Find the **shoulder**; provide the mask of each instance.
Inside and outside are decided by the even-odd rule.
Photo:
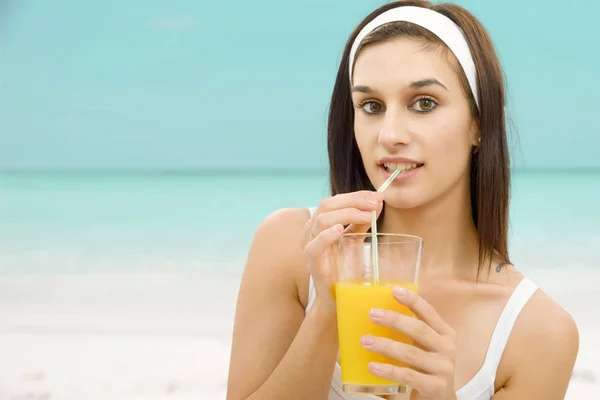
[[[547,294],[542,289],[538,289],[523,310],[520,318],[519,318],[515,327],[516,335],[521,345],[525,345],[530,351],[548,354],[553,354],[565,356],[575,356],[578,350],[579,336],[576,324],[570,313],[557,303]]]
[[[310,212],[308,208],[283,208],[274,211],[263,220],[258,227],[255,234],[254,241],[259,241],[267,244],[272,256],[281,256],[286,257],[298,255],[302,251],[307,239],[307,224],[310,219]]]
[[[503,358],[510,360],[507,379],[503,392],[513,398],[535,394],[536,398],[560,398],[566,391],[579,349],[579,335],[577,325],[570,314],[541,289],[538,289],[531,298],[521,312],[516,322]]]
[[[304,262],[303,248],[306,241],[305,227],[310,218],[310,214],[308,208],[283,208],[275,211],[268,215],[259,225],[254,235],[248,258],[255,260],[264,260],[264,263],[253,263],[262,269],[262,275],[268,275],[270,279],[289,283],[297,294],[298,298],[302,304],[306,304],[306,300],[308,289],[308,271]],[[264,268],[267,264],[271,268]]]
[[[283,208],[274,211],[265,217],[259,226],[254,237],[267,237],[272,240],[281,241],[285,248],[289,248],[295,244],[290,242],[290,239],[299,239],[305,225],[310,217],[309,208]],[[297,240],[296,245],[301,244]]]
[[[579,335],[576,323],[569,312],[559,304],[541,288],[538,288],[522,309],[515,323],[506,352],[518,353],[516,359],[525,358],[529,355],[542,354],[554,354],[563,357],[575,357],[578,351]],[[527,278],[513,266],[509,264],[498,276],[501,276],[504,285],[514,290],[522,280]]]

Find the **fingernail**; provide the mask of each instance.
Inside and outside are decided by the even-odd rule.
[[[375,342],[375,341],[374,337],[367,335],[366,335],[362,337],[361,341],[362,345],[367,346],[373,345]]]
[[[369,200],[368,199],[367,204],[372,207],[376,207],[378,203],[376,200]]]
[[[404,297],[406,293],[406,290],[403,288],[397,286],[393,288],[393,294],[398,297]]]
[[[378,363],[372,362],[368,364],[368,368],[373,372],[380,372],[380,364]]]
[[[374,308],[372,310],[371,308],[369,315],[374,318],[379,318],[383,317],[384,314],[383,310],[378,309]]]
[[[337,226],[336,224],[333,228],[334,233],[340,233],[342,232],[344,228],[343,225],[339,224]]]

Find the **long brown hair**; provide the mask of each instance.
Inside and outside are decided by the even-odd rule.
[[[479,108],[476,104],[464,72],[459,64],[457,69],[462,82],[464,92],[469,98],[472,115],[479,125],[481,143],[471,158],[470,173],[470,195],[473,221],[478,231],[479,241],[479,258],[478,277],[485,260],[489,260],[488,271],[491,267],[491,260],[494,255],[509,264],[508,245],[508,206],[510,187],[510,172],[505,117],[505,94],[503,73],[492,42],[486,30],[472,14],[462,7],[452,4],[433,4],[424,0],[396,1],[380,7],[367,16],[356,28],[346,44],[337,75],[331,99],[328,121],[328,150],[330,170],[330,186],[332,195],[362,190],[374,190],[365,170],[353,132],[354,110],[352,103],[349,70],[349,53],[356,36],[365,25],[380,14],[395,7],[414,6],[430,9],[445,15],[461,28],[469,46],[476,67]],[[416,38],[426,44],[450,51],[437,36],[417,25],[406,22],[394,22],[377,29],[365,38],[357,52],[368,45],[401,37]]]

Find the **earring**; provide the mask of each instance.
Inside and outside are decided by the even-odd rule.
[[[474,146],[475,148],[473,152],[475,154],[480,150],[481,142],[481,137],[479,137],[478,140],[479,145],[478,146]]]

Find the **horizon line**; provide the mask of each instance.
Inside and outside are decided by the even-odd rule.
[[[208,168],[190,169],[164,168],[166,169],[138,168],[108,169],[103,168],[93,169],[70,169],[72,168],[60,169],[0,169],[0,174],[145,174],[149,175],[156,174],[199,175],[266,175],[264,174],[277,175],[310,174],[328,174],[330,169],[324,168],[291,168],[285,169],[263,168],[246,168],[214,169]],[[514,173],[559,173],[563,172],[596,173],[600,173],[600,167],[579,167],[557,168],[544,168],[540,167],[532,168],[527,168],[519,167],[510,170]]]

